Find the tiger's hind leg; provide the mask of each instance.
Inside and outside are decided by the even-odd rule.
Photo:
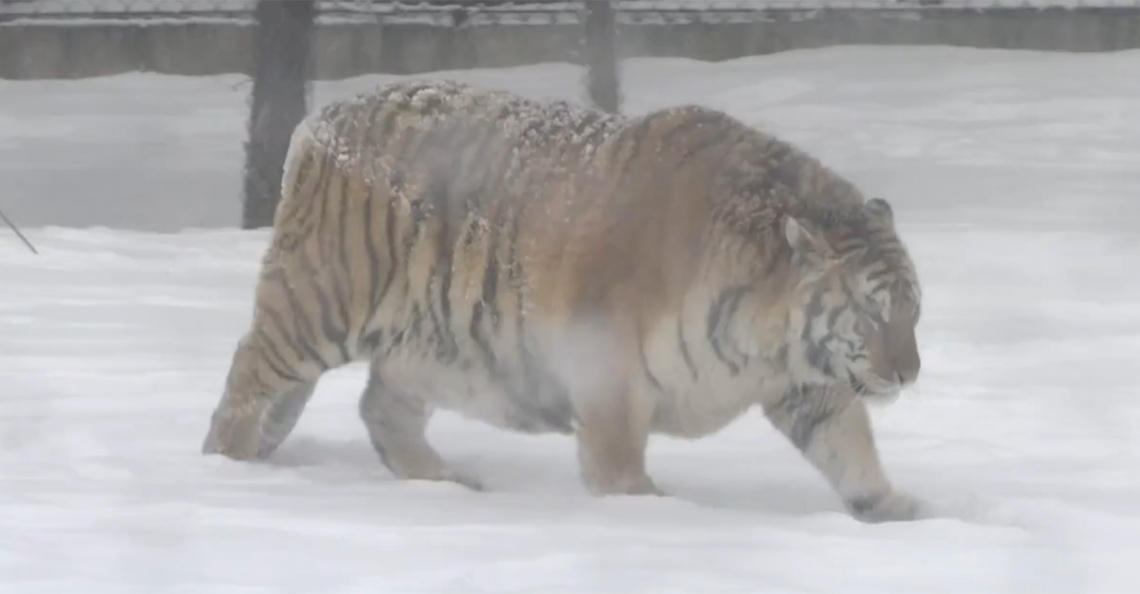
[[[221,454],[236,460],[263,459],[272,453],[292,429],[312,393],[320,374],[319,368],[312,365],[287,364],[280,356],[279,346],[268,343],[267,336],[256,328],[244,337],[233,355],[231,366],[226,378],[224,393],[211,417],[211,426],[202,446],[203,454]]]
[[[292,432],[311,397],[317,384],[315,380],[298,385],[283,394],[269,407],[261,421],[259,445],[257,458],[262,459],[268,458]]]
[[[309,302],[327,303],[326,290],[336,280],[326,276],[291,278],[286,267],[276,260],[265,264],[256,291],[255,308],[251,326],[234,352],[221,399],[212,415],[210,429],[202,445],[204,454],[219,453],[237,460],[263,459],[271,454],[293,429],[304,409],[321,374],[350,362],[354,351],[346,339],[353,327],[352,318],[318,317],[302,306]]]
[[[274,214],[272,240],[263,258],[256,288],[253,321],[233,356],[223,395],[212,417],[211,426],[202,447],[204,453],[220,453],[240,461],[269,456],[292,430],[309,400],[320,376],[353,360],[360,353],[359,331],[378,300],[377,274],[391,263],[376,255],[378,235],[370,230],[384,228],[384,208],[373,209],[373,201],[382,204],[387,196],[374,192],[362,170],[338,166],[338,153],[317,140],[307,119],[294,129],[282,175],[280,201]]]
[[[398,478],[408,480],[448,481],[458,483],[474,490],[482,490],[481,482],[476,478],[456,471],[450,467],[427,440],[426,431],[430,414],[428,406],[424,399],[408,391],[386,383],[381,375],[379,361],[373,361],[366,386],[359,401],[359,414],[366,427],[373,447],[386,467]]]

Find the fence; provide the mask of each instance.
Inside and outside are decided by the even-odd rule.
[[[615,2],[619,56],[673,56],[712,60],[839,44],[930,44],[1065,51],[1105,51],[1140,47],[1140,0],[627,0]],[[141,71],[193,75],[252,71],[252,7],[255,0],[0,0],[0,78],[71,78]],[[319,26],[314,45],[315,76],[324,80],[372,72],[408,73],[474,67],[512,66],[545,61],[578,61],[581,42],[582,2],[427,1],[325,0],[319,2]]]

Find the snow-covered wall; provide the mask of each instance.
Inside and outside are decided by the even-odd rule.
[[[841,44],[914,44],[1066,51],[1098,51],[1140,48],[1140,0],[1073,0],[944,0],[937,4],[921,0],[765,0],[753,3],[704,1],[710,8],[695,11],[696,3],[641,0],[641,4],[630,0],[619,14],[619,43],[622,56],[666,56],[714,60]],[[205,0],[182,10],[162,12],[163,4],[118,0],[98,10],[81,10],[85,2],[63,3],[70,10],[47,10],[53,3],[0,1],[0,78],[17,79],[77,78],[140,71],[196,75],[250,72],[252,32],[248,11],[233,0],[220,11],[221,0]],[[367,73],[408,73],[476,67],[502,67],[556,61],[576,61],[581,29],[571,2],[532,3],[524,10],[517,2],[512,10],[463,11],[463,27],[455,27],[455,10],[380,10],[389,3],[345,3],[370,10],[327,10],[323,14],[315,49],[317,78],[336,79]]]

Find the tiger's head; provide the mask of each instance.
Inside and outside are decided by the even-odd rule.
[[[887,201],[874,197],[859,207],[822,217],[784,217],[782,231],[791,253],[793,288],[788,319],[789,369],[802,381],[837,381],[849,383],[857,395],[870,400],[890,401],[917,379],[921,365],[915,330],[921,313],[921,293],[913,263],[895,230],[892,209]]]

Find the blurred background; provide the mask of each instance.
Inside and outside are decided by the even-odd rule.
[[[234,225],[257,226],[267,224],[289,130],[320,96],[321,88],[368,75],[409,75],[523,67],[539,64],[577,65],[584,70],[567,83],[575,86],[546,95],[578,97],[612,111],[623,109],[618,61],[634,64],[641,58],[672,58],[713,62],[834,46],[916,46],[985,48],[1058,52],[1103,52],[1140,47],[1140,0],[658,0],[590,1],[171,0],[0,0],[0,179],[21,191],[2,194],[2,206],[26,225],[103,225],[160,230]],[[171,186],[198,195],[193,201],[170,196]],[[86,200],[69,199],[79,184],[92,193]],[[245,128],[250,142],[244,153],[234,134]],[[232,107],[238,95],[252,102],[247,111]],[[199,78],[165,78],[161,85],[142,73]],[[138,164],[127,177],[116,164]],[[69,84],[63,80],[95,78],[93,82]],[[242,174],[233,165],[247,163]]]
[[[702,60],[720,60],[779,51],[842,44],[913,44],[1066,51],[1102,51],[1136,47],[1140,42],[1136,0],[754,0],[494,1],[268,0],[266,19],[273,10],[315,14],[316,24],[311,40],[314,78],[331,79],[371,73],[407,73],[477,67],[500,67],[551,61],[577,61],[581,56],[584,20],[591,11],[614,11],[620,57],[677,56]],[[86,77],[137,71],[198,75],[254,71],[254,44],[257,0],[0,0],[0,78],[17,79]]]

